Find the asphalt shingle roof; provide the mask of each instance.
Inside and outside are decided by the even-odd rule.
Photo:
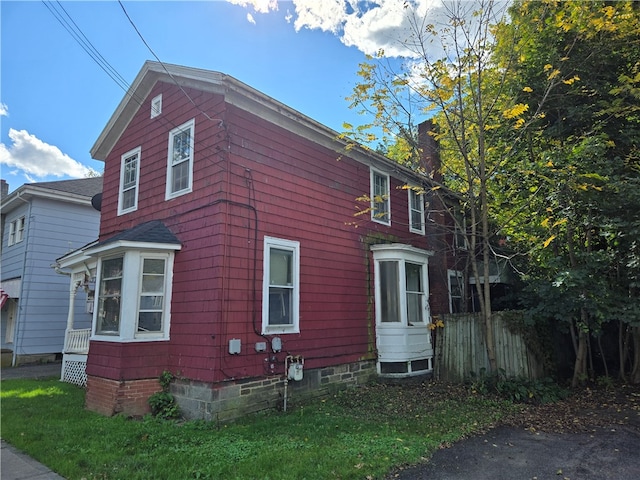
[[[123,231],[104,241],[100,242],[94,246],[99,246],[118,241],[144,242],[149,243],[159,243],[180,245],[180,241],[166,226],[162,221],[158,220],[147,222]]]
[[[90,198],[97,194],[102,192],[103,186],[103,177],[94,177],[79,179],[66,180],[46,182],[40,182],[32,184],[35,187],[86,196]]]

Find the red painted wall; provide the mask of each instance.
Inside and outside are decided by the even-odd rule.
[[[224,102],[223,97],[186,88],[187,93],[213,121],[197,110],[177,87],[162,82],[156,85],[106,160],[101,230],[101,240],[145,221],[160,218],[179,239],[183,248],[175,254],[170,341],[128,344],[92,342],[87,374],[114,379],[150,378],[167,369],[188,379],[210,382],[282,372],[285,353],[304,356],[307,369],[374,358],[375,338],[373,307],[371,244],[377,235],[421,248],[442,251],[433,238],[409,233],[408,223],[407,192],[400,188],[404,183],[391,177],[391,227],[371,222],[369,214],[355,218],[357,197],[369,194],[369,167]],[[255,343],[269,340],[260,336],[261,322],[263,239],[266,235],[300,242],[300,334],[282,334],[283,350],[279,355],[255,351]],[[193,192],[165,202],[164,198],[169,130],[195,117],[195,147]],[[138,146],[142,146],[138,211],[117,217],[117,200],[120,172],[120,155]],[[161,116],[150,120],[150,99],[162,92],[164,106]],[[241,355],[228,355],[229,339],[241,339]],[[431,293],[440,296],[441,285],[432,284]]]

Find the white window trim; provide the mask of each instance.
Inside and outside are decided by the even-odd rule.
[[[372,221],[383,224],[389,226],[391,225],[391,206],[390,183],[390,176],[382,172],[376,170],[372,168],[370,171],[370,188],[371,210],[371,217]],[[377,216],[375,209],[375,182],[374,180],[376,175],[386,178],[387,191],[386,194],[387,214],[386,219]]]
[[[425,217],[424,198],[422,193],[417,193],[415,189],[418,187],[413,186],[409,186],[408,191],[408,202],[409,228],[410,232],[418,234],[425,235]],[[412,193],[415,194],[419,201],[420,211],[421,224],[421,228],[419,229],[414,228],[412,220],[412,215],[413,211],[412,204]]]
[[[24,232],[26,225],[25,220],[25,216],[21,216],[10,222],[9,235],[7,243],[7,246],[11,246],[18,243],[22,242],[24,239]]]
[[[152,119],[159,116],[162,112],[162,94],[158,95],[152,99],[151,104],[150,118]]]
[[[300,242],[265,236],[264,239],[263,262],[263,285],[262,308],[262,335],[300,333],[299,320],[300,275]],[[269,325],[269,302],[270,280],[269,276],[270,272],[270,248],[279,248],[285,250],[289,250],[293,252],[293,266],[292,279],[293,285],[292,300],[293,304],[291,313],[293,321],[291,325]]]
[[[424,250],[405,244],[382,244],[380,245],[371,245],[374,261],[375,289],[375,308],[376,326],[381,327],[410,326],[407,317],[405,263],[412,263],[422,265],[423,296],[423,321],[420,325],[428,324],[431,320],[430,315],[428,269],[428,258],[433,255],[433,252]],[[399,262],[399,271],[400,289],[399,293],[400,315],[401,322],[383,322],[381,316],[382,309],[381,304],[380,261],[395,261]]]
[[[449,312],[453,314],[453,304],[452,289],[451,280],[452,276],[458,278],[462,289],[461,294],[461,302],[464,302],[466,292],[465,291],[464,277],[463,272],[455,270],[447,270],[448,295],[449,303]]]
[[[118,215],[122,215],[137,210],[138,206],[140,166],[141,160],[141,147],[136,147],[136,148],[126,153],[121,156],[120,181],[118,203]],[[135,197],[133,206],[127,208],[123,208],[124,195],[125,191],[124,189],[125,175],[125,161],[135,155],[137,155],[135,185],[129,189],[135,189]]]
[[[195,126],[195,119],[192,119],[173,129],[169,133],[167,156],[166,190],[165,197],[165,201],[191,192],[193,183],[194,146]],[[187,188],[174,192],[171,191],[172,185],[172,162],[173,142],[176,134],[186,131],[186,130],[190,130],[190,157],[186,160],[189,164],[189,175]]]
[[[99,312],[99,289],[98,285],[94,301],[92,328],[92,340],[97,340],[122,343],[131,342],[162,341],[170,340],[171,302],[173,278],[174,252],[170,251],[163,252],[134,249],[124,251],[123,266],[123,272],[120,297],[121,301],[121,312],[134,312],[121,315],[118,335],[112,335],[97,333],[97,316]],[[163,325],[162,332],[137,332],[139,303],[141,288],[143,258],[160,258],[165,259],[165,277],[163,307]],[[97,278],[97,285],[102,280],[102,261],[122,255],[121,251],[118,255],[110,255],[102,257],[98,263]]]

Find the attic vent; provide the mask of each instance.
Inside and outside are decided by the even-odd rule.
[[[152,99],[151,104],[151,114],[150,118],[154,118],[158,116],[162,113],[162,94],[160,94]]]

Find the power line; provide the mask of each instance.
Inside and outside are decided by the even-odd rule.
[[[43,0],[43,4],[63,27],[81,47],[108,76],[122,89],[127,92],[129,86],[126,81],[117,71],[100,53],[82,31],[59,1],[56,2],[60,10],[57,9],[56,5],[51,2],[46,2]]]
[[[128,20],[144,44],[150,52],[160,64],[165,71],[174,82],[193,105],[195,107],[210,121],[218,121],[222,124],[222,119],[213,119],[205,112],[200,108],[168,70],[164,64],[146,41],[137,27],[129,15],[124,6],[120,0],[118,2]]]

